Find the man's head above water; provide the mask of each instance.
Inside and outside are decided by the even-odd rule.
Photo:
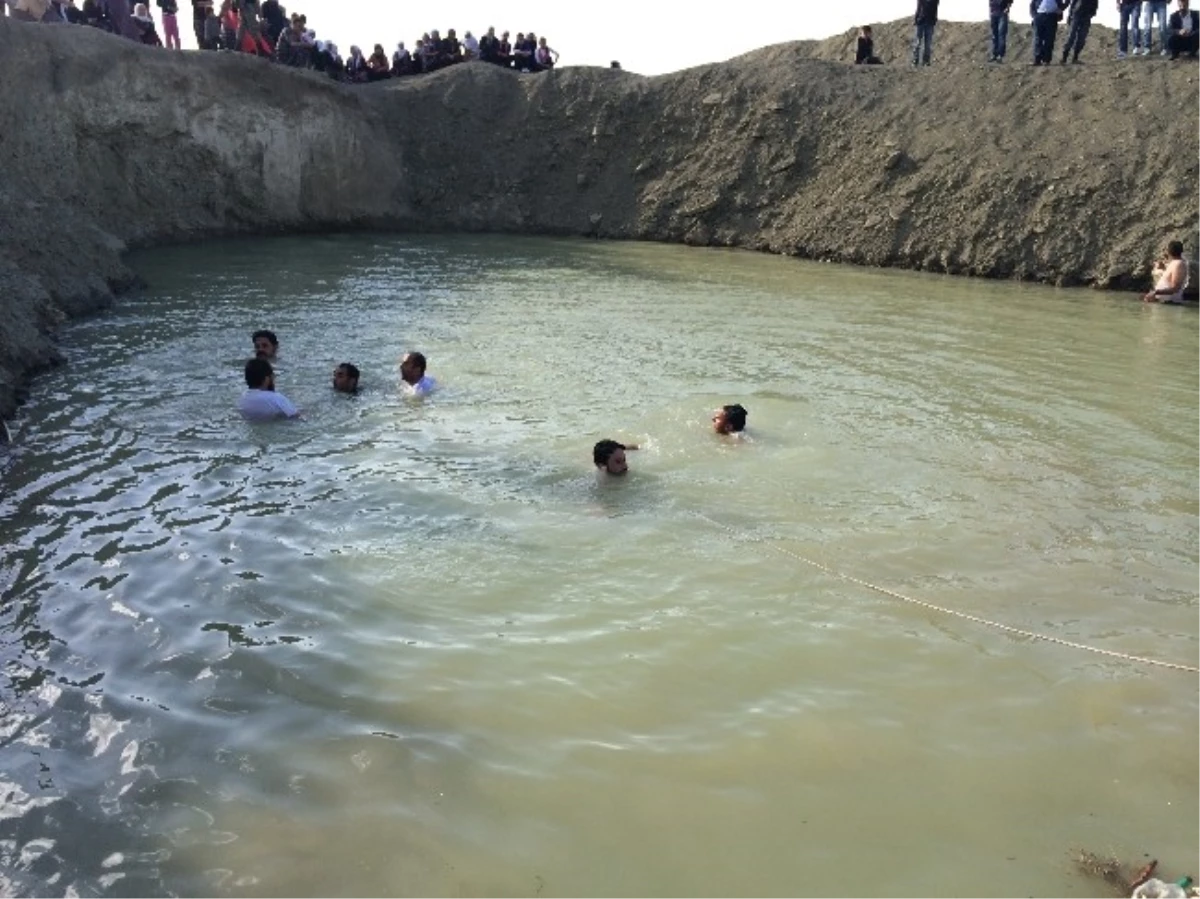
[[[350,363],[342,363],[336,367],[333,373],[333,389],[338,392],[345,393],[353,393],[357,392],[360,373],[357,367]]]
[[[425,374],[427,363],[425,356],[419,352],[408,352],[402,359],[400,369],[402,380],[409,385],[416,385]]]
[[[623,475],[628,472],[628,467],[625,454],[626,450],[633,451],[639,448],[634,444],[625,445],[610,439],[605,439],[596,443],[593,450],[593,460],[596,467],[611,475]]]
[[[244,369],[244,375],[247,387],[251,389],[272,391],[275,389],[272,365],[264,359],[256,356],[246,362]]]
[[[713,427],[717,433],[726,434],[744,431],[748,412],[741,404],[733,404],[724,406],[716,411],[712,418]]]
[[[267,330],[258,330],[251,335],[256,357],[263,359],[270,359],[276,356],[279,342],[274,332]]]

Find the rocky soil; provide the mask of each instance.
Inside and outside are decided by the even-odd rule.
[[[937,32],[934,66],[915,70],[905,65],[910,28],[905,21],[876,26],[877,52],[895,66],[853,67],[853,34],[774,46],[722,63],[651,78],[613,70],[576,68],[530,77],[474,63],[415,79],[354,88],[233,54],[166,53],[83,28],[0,21],[0,258],[0,417],[11,415],[26,375],[57,360],[52,331],[64,318],[104,307],[136,278],[121,260],[130,247],[232,234],[363,228],[568,234],[739,247],[843,262],[1132,290],[1147,283],[1151,260],[1168,237],[1181,237],[1194,257],[1197,227],[1198,66],[1156,58],[1116,61],[1113,32],[1094,28],[1083,66],[1030,68],[1029,27],[1014,25],[1006,64],[987,64],[987,25],[943,23]]]

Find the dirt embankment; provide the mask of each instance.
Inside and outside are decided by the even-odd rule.
[[[1082,67],[1030,68],[1027,26],[1014,26],[1007,64],[987,65],[987,25],[942,23],[931,68],[849,66],[854,35],[770,47],[731,61],[652,78],[603,69],[572,69],[531,77],[472,63],[421,78],[353,88],[237,55],[167,53],[85,29],[0,21],[0,256],[0,417],[11,414],[23,376],[56,360],[51,331],[65,317],[101,308],[134,277],[120,260],[126,248],[230,233],[369,228],[573,234],[747,248],[855,263],[1107,287],[1144,285],[1152,256],[1168,235],[1181,235],[1193,253],[1197,224],[1197,67],[1156,58],[1115,61],[1112,31],[1095,28]],[[875,28],[879,55],[901,62],[907,51],[908,25],[899,22]]]

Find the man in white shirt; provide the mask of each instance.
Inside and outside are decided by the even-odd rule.
[[[1178,59],[1182,52],[1195,59],[1200,51],[1200,12],[1189,10],[1189,0],[1179,0],[1179,10],[1171,15],[1169,23],[1169,36],[1167,40],[1167,49],[1172,59]]]
[[[436,389],[436,383],[434,379],[425,373],[427,364],[425,356],[418,352],[411,352],[405,354],[401,362],[400,370],[402,379],[414,396],[424,396]]]
[[[256,421],[265,421],[283,418],[295,418],[299,416],[299,411],[285,396],[276,392],[272,367],[266,360],[257,357],[247,361],[245,368],[245,378],[248,388],[239,400],[238,409],[247,420]]]

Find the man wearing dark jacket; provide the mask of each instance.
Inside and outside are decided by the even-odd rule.
[[[914,67],[922,64],[926,66],[930,66],[935,27],[937,23],[939,0],[917,0],[917,6],[914,18],[915,32],[912,57],[912,63]]]
[[[1072,61],[1076,64],[1080,63],[1079,55],[1082,51],[1090,29],[1091,22],[1098,10],[1098,0],[1071,0],[1068,18],[1070,29],[1061,57],[1061,64],[1066,64],[1069,56],[1073,56]]]
[[[992,40],[990,62],[1001,62],[1006,54],[1006,47],[1009,16],[1012,0],[989,0],[990,27]]]
[[[1195,59],[1200,53],[1200,12],[1189,9],[1189,0],[1179,0],[1179,10],[1170,16],[1168,27],[1168,41],[1167,46],[1171,59],[1178,59],[1181,53],[1186,53]]]

